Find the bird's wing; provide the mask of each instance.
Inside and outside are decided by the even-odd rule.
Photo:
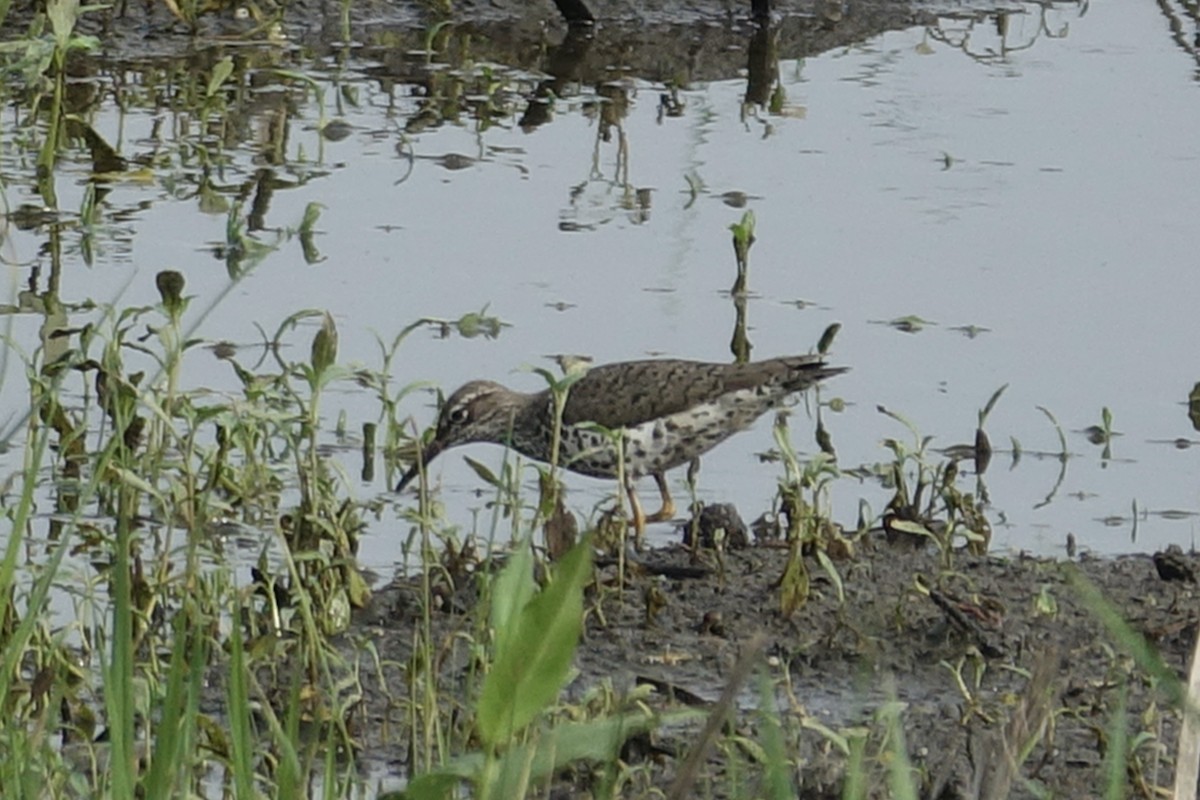
[[[593,422],[610,429],[633,426],[658,418],[674,414],[730,391],[761,386],[781,394],[798,391],[841,369],[825,367],[816,356],[796,356],[742,364],[722,364],[675,360],[649,360],[606,365],[593,368],[570,388],[563,416],[564,424]]]

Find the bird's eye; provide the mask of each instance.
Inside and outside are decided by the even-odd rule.
[[[467,421],[469,417],[469,410],[465,407],[458,407],[451,410],[448,418],[451,423],[456,424],[461,424]]]

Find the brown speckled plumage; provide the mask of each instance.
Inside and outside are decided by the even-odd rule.
[[[627,476],[654,475],[664,498],[664,512],[674,513],[663,475],[664,471],[688,462],[748,425],[789,396],[845,369],[826,366],[819,357],[806,355],[771,359],[744,364],[725,364],[678,360],[643,360],[596,366],[570,386],[563,412],[559,462],[568,469],[597,477],[616,477],[619,458],[611,439],[593,430],[597,426],[622,434],[624,465]],[[452,394],[441,409],[434,438],[397,486],[399,491],[418,475],[420,468],[445,450],[463,443],[484,441],[508,444],[529,457],[549,461],[553,421],[553,397],[549,389],[534,393],[518,393],[490,381],[472,381]],[[630,486],[636,521],[640,510]]]

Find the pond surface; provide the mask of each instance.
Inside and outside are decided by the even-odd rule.
[[[93,226],[64,228],[61,266],[51,278],[47,223],[8,224],[3,243],[10,336],[27,353],[37,345],[48,281],[64,303],[155,304],[155,272],[173,268],[186,275],[194,336],[241,345],[240,360],[253,364],[260,335],[302,308],[329,310],[338,322],[341,363],[381,367],[380,345],[421,317],[453,319],[482,309],[507,323],[494,338],[418,329],[402,345],[391,370],[398,385],[425,381],[449,391],[468,379],[488,378],[533,391],[544,385],[526,366],[550,367],[549,354],[585,354],[603,362],[657,355],[728,361],[737,313],[729,292],[736,273],[728,226],[754,211],[746,320],[755,358],[809,351],[833,321],[843,326],[830,359],[852,369],[827,388],[849,406],[824,418],[844,467],[890,461],[884,440],[912,436],[877,405],[906,416],[937,448],[972,441],[979,411],[1001,385],[1009,386],[985,425],[998,451],[1018,446],[1020,459],[998,452],[986,478],[996,547],[1060,553],[1068,533],[1097,553],[1148,551],[1195,541],[1199,472],[1186,400],[1200,373],[1188,352],[1197,330],[1196,186],[1200,184],[1196,54],[1159,4],[1015,4],[1010,14],[946,17],[798,59],[780,45],[775,103],[747,106],[745,76],[688,81],[688,65],[668,62],[659,73],[611,65],[609,82],[560,80],[535,126],[528,99],[550,69],[536,47],[515,48],[511,64],[482,58],[489,44],[448,29],[432,58],[405,52],[416,40],[386,35],[339,50],[200,42],[187,61],[133,63],[96,57],[79,81],[81,119],[131,163],[128,172],[105,184]],[[699,498],[736,504],[748,521],[770,507],[782,468],[755,457],[773,446],[769,418],[704,457]],[[462,454],[497,467],[502,450],[482,444],[441,458],[432,469],[451,519],[470,529],[489,496]],[[0,165],[9,210],[42,205],[27,133],[11,114],[0,131]],[[359,555],[366,566],[388,570],[409,527],[389,507],[369,524]],[[83,143],[68,149],[53,178],[60,210],[80,209],[94,171]],[[228,210],[242,198],[253,237],[275,250],[231,270],[224,249]],[[380,415],[376,398],[347,380],[323,408],[330,427],[343,410],[351,431]],[[846,478],[834,485],[835,516],[851,527],[861,498],[879,513],[890,495],[876,484]],[[229,366],[199,348],[184,363],[185,386],[237,393]],[[18,425],[28,400],[20,363],[9,358],[0,395],[4,431]],[[201,86],[226,54],[236,67],[206,118],[178,99]],[[568,476],[568,506],[587,514],[612,491],[611,483]],[[381,471],[352,490],[400,506],[413,500],[388,496],[395,475]],[[1106,407],[1118,432],[1107,457],[1082,431],[1101,422]],[[308,258],[296,231],[310,202],[323,206]],[[433,394],[415,393],[403,408],[423,427],[433,419]],[[813,451],[812,426],[800,407],[791,425],[798,448]],[[1072,456],[1063,465],[1055,427],[1039,405],[1060,421]],[[351,475],[359,472],[353,442],[336,451]],[[21,469],[21,448],[0,456],[4,474]],[[76,307],[70,325],[99,318]],[[749,48],[750,30],[728,34]],[[673,96],[663,73],[681,80]],[[887,325],[910,316],[926,324]]]

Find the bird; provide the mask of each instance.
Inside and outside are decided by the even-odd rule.
[[[798,355],[741,363],[714,363],[676,359],[650,359],[612,363],[589,368],[568,387],[562,409],[558,461],[562,467],[587,476],[614,479],[622,472],[638,543],[647,523],[672,520],[675,508],[664,473],[703,454],[796,394],[847,369],[828,365],[820,355]],[[551,388],[525,394],[489,380],[474,380],[460,387],[442,404],[433,435],[394,489],[402,492],[441,452],[473,441],[504,444],[533,459],[548,463],[551,459],[556,401]],[[661,496],[661,509],[646,516],[634,486],[637,478],[652,476]],[[623,452],[617,453],[618,436]]]

